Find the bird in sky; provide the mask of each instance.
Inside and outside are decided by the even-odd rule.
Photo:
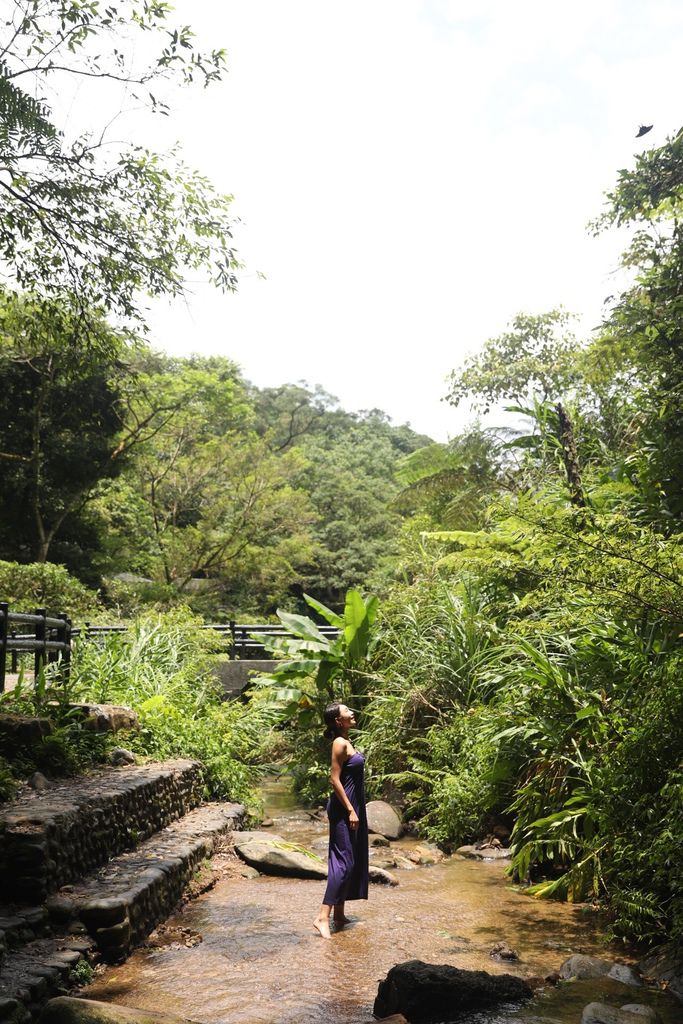
[[[653,125],[640,125],[637,133],[636,138],[640,138],[653,129]]]

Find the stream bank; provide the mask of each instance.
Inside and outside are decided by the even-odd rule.
[[[501,863],[477,862],[453,857],[434,865],[397,870],[398,887],[371,886],[369,901],[348,905],[354,922],[326,943],[310,927],[325,889],[321,882],[268,876],[246,877],[241,869],[226,874],[213,889],[187,905],[167,926],[202,936],[202,942],[138,949],[125,964],[107,969],[84,994],[91,998],[175,1014],[210,1024],[368,1024],[379,982],[396,963],[413,959],[535,979],[557,971],[564,960],[574,952],[619,959],[619,950],[606,951],[596,920],[577,906],[533,900],[509,887]],[[583,1007],[594,1000],[615,1005],[641,1001],[656,1006],[665,1024],[678,1024],[681,1010],[656,991],[628,988],[606,978],[545,987],[530,1004],[511,1011],[486,1011],[461,1019],[484,1024],[579,1024]],[[297,807],[283,783],[265,789],[266,809],[277,834],[322,852],[327,824],[316,815]],[[521,959],[511,964],[491,959],[490,950],[499,942],[515,948]],[[407,838],[392,843],[392,850],[407,856],[419,841]]]

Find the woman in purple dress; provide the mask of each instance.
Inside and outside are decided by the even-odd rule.
[[[368,835],[364,788],[364,757],[349,740],[349,732],[356,724],[354,713],[344,704],[334,703],[325,708],[324,717],[326,728],[325,737],[332,740],[330,780],[333,790],[327,805],[329,828],[328,879],[322,906],[313,926],[323,938],[330,939],[330,916],[332,911],[336,928],[341,930],[348,920],[345,915],[345,901],[368,898]]]

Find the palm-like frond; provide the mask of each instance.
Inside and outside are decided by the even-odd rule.
[[[53,152],[59,148],[57,130],[49,119],[49,110],[43,103],[26,93],[11,80],[8,67],[0,60],[0,152],[5,153],[8,149],[14,152],[18,142],[20,148],[26,148],[32,143],[38,141],[43,149]]]

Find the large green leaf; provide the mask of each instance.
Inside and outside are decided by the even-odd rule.
[[[298,659],[292,661],[284,662],[278,666],[273,672],[273,677],[277,679],[297,677],[314,674],[318,671],[320,664],[320,659]]]
[[[289,657],[302,653],[303,654],[323,653],[327,652],[329,645],[327,641],[315,641],[307,639],[295,639],[291,637],[268,637],[262,634],[252,634],[252,638],[259,641],[266,651],[276,654],[282,654]]]
[[[346,645],[347,663],[353,664],[363,659],[367,652],[369,637],[369,631],[368,610],[360,593],[354,589],[347,592],[344,614],[345,625],[344,634]]]
[[[344,632],[346,643],[349,644],[353,639],[367,616],[367,610],[362,596],[359,591],[352,589],[347,591],[344,612]]]
[[[369,625],[372,626],[376,619],[379,608],[379,601],[378,597],[373,595],[366,601],[366,612]]]
[[[325,637],[321,634],[313,621],[307,617],[278,610],[277,614],[282,624],[296,636],[326,644]]]
[[[326,606],[309,595],[303,594],[304,598],[307,604],[321,615],[329,624],[337,627],[343,629],[344,625],[344,621],[341,616],[334,612]]]

